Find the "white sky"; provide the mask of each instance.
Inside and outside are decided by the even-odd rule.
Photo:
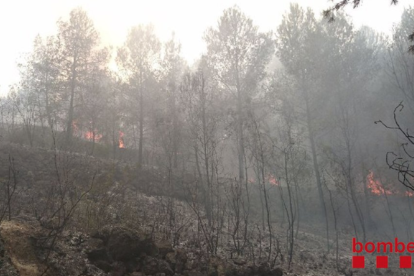
[[[262,31],[275,30],[283,15],[289,8],[290,0],[144,0],[41,0],[5,0],[0,2],[0,95],[6,95],[9,85],[18,80],[18,72],[15,63],[21,54],[31,51],[32,43],[37,34],[44,36],[54,34],[56,30],[56,21],[61,17],[67,17],[71,9],[81,6],[86,10],[94,22],[101,35],[102,44],[117,46],[122,44],[130,27],[142,23],[153,23],[160,39],[166,41],[174,30],[177,39],[182,43],[182,54],[191,63],[204,51],[205,47],[202,37],[206,29],[211,26],[215,26],[223,10],[236,4],[260,27]],[[367,25],[381,32],[389,33],[393,24],[399,21],[403,7],[413,3],[409,0],[400,0],[398,5],[390,7],[390,0],[365,0],[360,8],[354,10],[348,9],[356,25]],[[295,2],[303,6],[311,6],[317,15],[333,3],[327,0],[296,0]]]

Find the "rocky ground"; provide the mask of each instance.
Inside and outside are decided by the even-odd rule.
[[[8,251],[6,251],[4,242],[3,238],[0,238],[0,275],[7,275],[14,276],[18,276],[19,274],[16,269],[13,265]]]
[[[35,215],[42,211],[43,201],[49,191],[47,187],[55,175],[53,160],[53,151],[0,143],[0,175],[3,180],[7,177],[9,156],[13,156],[16,166],[19,170],[19,188],[13,206],[13,217],[11,221],[3,220],[0,227],[0,276],[75,276],[79,275],[126,276],[197,276],[201,275],[214,276],[272,276],[289,275],[293,276],[370,275],[414,275],[410,270],[398,269],[397,255],[390,259],[390,269],[375,269],[375,256],[367,256],[366,269],[351,270],[352,253],[351,248],[352,232],[342,228],[339,233],[338,267],[337,268],[334,243],[328,253],[324,234],[323,225],[302,223],[296,239],[292,267],[288,269],[287,260],[286,227],[277,222],[273,223],[274,234],[280,242],[281,254],[272,270],[260,257],[253,263],[251,259],[242,256],[237,257],[226,248],[230,238],[224,232],[222,246],[218,251],[218,257],[209,257],[201,253],[206,251],[202,242],[197,244],[199,231],[196,217],[189,206],[183,187],[177,184],[172,197],[159,192],[165,185],[166,178],[156,169],[145,169],[138,175],[131,164],[119,163],[114,168],[113,161],[103,160],[76,154],[59,153],[78,174],[77,182],[82,183],[90,177],[93,171],[98,172],[95,181],[97,186],[79,203],[76,214],[52,246],[48,237],[50,229]],[[166,207],[172,205],[175,213],[175,224],[173,234],[178,234],[173,248]],[[259,247],[261,252],[266,250],[265,238],[252,237],[254,255],[259,256]]]
[[[173,248],[168,241],[154,241],[150,234],[122,226],[107,226],[90,235],[76,231],[65,231],[51,251],[41,242],[47,233],[34,221],[14,221],[3,221],[0,228],[1,239],[0,246],[0,275],[21,276],[73,276],[77,275],[92,276],[200,276],[204,275],[213,276],[260,276],[305,275],[309,276],[332,275],[414,275],[411,271],[398,269],[396,260],[390,259],[391,268],[387,269],[375,269],[375,256],[368,256],[365,269],[360,270],[344,269],[338,272],[335,268],[335,264],[332,254],[318,253],[312,248],[319,238],[311,234],[303,234],[299,241],[298,253],[291,271],[281,268],[270,269],[267,265],[253,265],[242,258],[225,258],[213,257],[206,259],[202,259],[194,252],[180,248]],[[341,252],[340,263],[344,267],[351,267],[351,255]],[[308,250],[300,249],[304,246],[308,246]]]
[[[154,242],[147,234],[121,226],[107,226],[90,236],[79,232],[65,232],[52,251],[39,245],[43,235],[41,228],[27,222],[9,221],[2,223],[0,231],[3,238],[1,250],[0,275],[21,276],[51,275],[58,276],[80,275],[97,276],[178,276],[219,275],[238,276],[257,275],[280,276],[284,274],[280,268],[272,269],[264,266],[254,267],[248,267],[242,266],[216,258],[211,258],[202,263],[182,249],[173,249],[168,242]],[[49,255],[46,262],[40,260]]]

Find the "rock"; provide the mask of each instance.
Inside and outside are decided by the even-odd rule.
[[[184,269],[187,262],[187,257],[186,253],[182,250],[180,249],[178,249],[173,252],[170,252],[166,254],[165,259],[171,266],[171,267],[175,273],[182,273]]]
[[[96,267],[108,273],[109,272],[112,270],[112,267],[110,263],[106,261],[100,260],[95,260],[97,261],[93,262]]]
[[[158,259],[149,256],[145,258],[142,271],[147,275],[154,275],[158,273],[163,273],[167,276],[171,276],[175,274],[174,273],[170,266],[166,261]]]
[[[124,263],[120,262],[116,262],[112,264],[112,269],[110,275],[111,276],[121,276],[125,275],[125,274],[127,270]]]
[[[266,265],[262,265],[257,267],[258,266],[250,266],[246,268],[234,267],[231,269],[227,269],[226,273],[223,275],[230,276],[259,276],[257,275],[264,276],[283,276],[283,270],[279,268],[271,269]]]
[[[104,261],[109,261],[109,257],[105,248],[100,248],[92,250],[86,253],[88,258],[91,262],[95,262],[99,260]]]
[[[271,271],[272,274],[270,275],[275,276],[283,276],[283,270],[281,268],[277,268]]]
[[[123,261],[125,262],[130,261],[139,256],[143,254],[154,255],[157,251],[156,247],[150,238],[141,232],[137,231],[124,227],[116,226],[118,227],[105,227],[99,232],[94,236],[102,239],[105,247],[109,256],[115,261]]]
[[[36,229],[29,225],[14,221],[3,221],[0,228],[2,241],[4,242],[5,255],[7,255],[7,262],[12,264],[17,271],[18,275],[25,276],[39,275],[46,270],[45,264],[39,260],[36,249],[31,238]],[[48,271],[45,275],[55,275],[53,267],[50,267]],[[0,275],[10,275],[1,273]]]
[[[171,264],[171,265],[175,265],[176,263],[176,256],[175,252],[169,252],[171,253],[167,253],[165,257],[165,260]]]
[[[84,247],[87,249],[93,249],[100,248],[104,247],[104,243],[103,243],[102,239],[96,238],[88,238],[84,244]]]
[[[70,242],[69,240],[70,245],[74,246],[78,246],[79,245],[83,242],[83,238],[81,234],[77,234],[79,235],[74,235],[70,240]]]
[[[156,242],[155,245],[157,247],[158,251],[158,255],[159,257],[164,259],[167,254],[175,251],[173,249],[170,242],[163,240],[165,241]]]
[[[184,268],[184,269],[189,271],[194,270],[194,269],[196,265],[194,261],[193,260],[189,260],[185,263]]]
[[[279,268],[274,269],[270,269],[267,264],[261,264],[263,265],[259,266],[256,272],[257,273],[259,273],[259,275],[266,276],[282,276],[283,274],[283,270]]]
[[[3,241],[1,239],[0,241],[0,257],[4,257],[5,253],[5,250],[3,245]]]
[[[208,275],[211,276],[221,276],[225,275],[225,272],[226,270],[224,261],[220,259],[217,257],[212,257],[210,260],[208,270]]]
[[[235,264],[241,266],[245,265],[247,263],[245,259],[239,257],[239,258],[234,259],[233,262]]]
[[[130,272],[141,271],[142,266],[141,261],[142,261],[141,258],[136,258],[135,260],[125,263],[127,270],[128,271]]]
[[[205,274],[201,272],[197,271],[192,271],[188,272],[189,273],[184,275],[193,276],[205,276]]]
[[[11,263],[11,262],[10,258],[7,256],[3,243],[4,243],[2,239],[0,237],[0,275],[16,276],[20,275],[18,273]]]

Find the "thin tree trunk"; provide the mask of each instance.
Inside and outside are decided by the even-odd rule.
[[[70,102],[69,106],[67,123],[66,136],[66,146],[70,146],[71,141],[73,134],[73,128],[72,126],[74,114],[74,100],[76,84],[76,66],[77,60],[74,56],[71,75],[70,98]]]
[[[143,96],[142,85],[141,83],[140,92],[140,105],[139,103],[140,109],[139,128],[139,149],[138,160],[139,168],[142,168],[143,162],[143,141],[144,121],[144,110]]]
[[[319,167],[317,159],[316,148],[314,140],[314,135],[313,131],[311,114],[309,101],[308,96],[306,91],[304,91],[305,98],[306,112],[306,119],[309,136],[309,140],[311,147],[312,158],[314,170],[317,186],[320,203],[320,208],[322,213],[325,220],[326,228],[326,236],[327,248],[329,251],[329,226],[327,212],[322,188],[322,184]]]
[[[236,59],[236,78],[237,100],[237,123],[238,145],[238,150],[239,172],[239,178],[240,184],[243,184],[244,176],[244,146],[243,125],[243,116],[242,103],[243,99],[240,84],[238,68],[238,56]]]

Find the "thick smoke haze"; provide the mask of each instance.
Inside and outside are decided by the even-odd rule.
[[[263,31],[273,31],[280,22],[282,16],[289,8],[290,1],[236,1],[232,0],[196,1],[185,0],[173,1],[103,1],[85,0],[71,1],[67,0],[57,1],[49,0],[31,1],[20,0],[16,1],[7,1],[0,3],[0,30],[3,42],[0,48],[0,96],[8,93],[9,85],[18,80],[18,71],[16,67],[16,62],[20,56],[30,51],[34,39],[37,34],[44,36],[50,35],[56,32],[56,20],[61,17],[67,17],[71,9],[81,7],[86,10],[95,23],[104,44],[118,46],[122,44],[129,28],[134,25],[150,23],[154,24],[158,36],[163,40],[167,40],[173,31],[182,45],[182,55],[190,63],[195,61],[201,53],[205,52],[205,44],[202,39],[203,33],[207,28],[215,23],[223,10],[235,4],[239,5],[246,14],[251,17]],[[368,1],[358,10],[347,9],[352,15],[354,23],[358,26],[364,25],[369,26],[380,32],[390,34],[391,28],[399,19],[404,7],[409,6],[410,0],[404,0],[397,6],[390,8],[390,4],[386,1],[377,2]],[[325,0],[310,1],[306,0],[294,1],[305,7],[310,7],[319,15],[330,3]]]
[[[0,276],[283,276],[411,275],[414,246],[414,53],[414,7],[407,1],[370,0],[300,1],[293,3],[286,1],[44,1],[13,1],[0,4],[0,179]]]

